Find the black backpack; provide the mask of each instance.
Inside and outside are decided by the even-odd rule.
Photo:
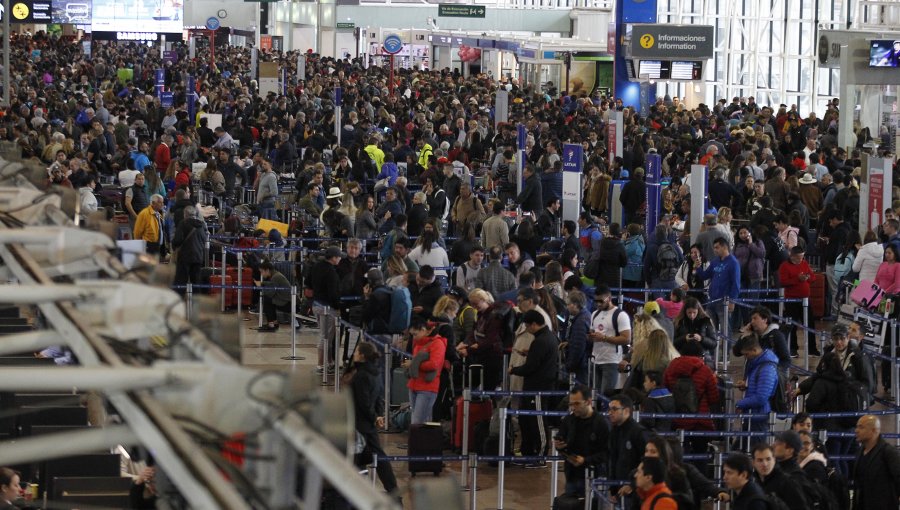
[[[678,413],[692,414],[698,412],[699,406],[699,398],[692,376],[695,371],[689,375],[683,375],[678,377],[675,382],[672,392],[675,404],[675,411]]]
[[[786,396],[786,386],[781,373],[778,369],[777,363],[769,361],[763,364],[763,366],[769,364],[775,367],[777,378],[776,385],[772,396],[770,396],[769,401],[771,411],[777,413],[784,413],[788,412],[789,407]],[[756,373],[757,381],[759,376],[759,368]]]
[[[839,508],[843,509],[850,508],[851,503],[848,484],[847,480],[841,472],[832,467],[827,470],[826,486],[833,497]]]
[[[656,259],[658,270],[658,277],[662,280],[670,280],[674,279],[680,266],[678,254],[676,250],[671,243],[667,242],[660,245],[657,250]]]
[[[842,411],[847,412],[859,412],[868,409],[869,393],[865,384],[849,376],[844,384],[838,384],[839,393],[838,398]],[[840,419],[842,425],[846,427],[852,427],[858,419],[854,417],[846,417]]]
[[[773,494],[766,494],[762,495],[758,495],[751,499],[751,501],[762,501],[765,503],[767,510],[793,510],[781,499]],[[795,510],[800,510],[798,509],[792,509]]]
[[[799,487],[807,503],[807,507],[811,510],[839,510],[833,495],[829,489],[816,481],[812,480],[802,471],[798,471],[791,474],[789,477],[794,483],[796,487]]]

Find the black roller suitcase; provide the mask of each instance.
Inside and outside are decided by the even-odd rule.
[[[442,429],[439,424],[418,424],[420,425],[410,425],[408,445],[408,452],[409,456],[441,456],[443,438]],[[437,476],[443,471],[443,462],[440,460],[429,461],[409,461],[408,466],[409,471],[414,477],[416,473],[424,472],[430,472]]]

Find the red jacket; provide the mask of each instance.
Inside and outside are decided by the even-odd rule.
[[[164,143],[160,143],[155,152],[154,159],[154,163],[159,172],[163,172],[167,169],[171,160],[171,154],[169,146]]]
[[[806,298],[810,297],[810,283],[815,281],[816,277],[814,272],[805,259],[799,264],[795,264],[788,260],[782,263],[779,269],[779,277],[781,284],[784,288],[784,298]],[[807,274],[811,276],[807,281],[800,281],[800,274]]]
[[[445,338],[438,335],[434,335],[415,340],[412,353],[414,359],[420,352],[428,350],[428,359],[424,360],[419,364],[418,377],[410,377],[407,384],[408,388],[414,391],[426,391],[436,393],[439,391],[440,381],[440,372],[444,364],[447,341]],[[429,381],[425,381],[425,375],[430,372],[436,372],[434,378]]]
[[[704,414],[709,413],[711,408],[719,403],[719,393],[717,385],[717,378],[701,357],[689,356],[681,356],[672,360],[664,372],[664,385],[674,393],[675,385],[679,377],[689,376],[693,381],[698,399],[698,414]],[[704,419],[675,419],[672,424],[674,429],[695,430],[715,430],[712,420]]]
[[[665,482],[662,482],[653,486],[649,491],[645,491],[638,489],[638,494],[642,501],[641,510],[678,510],[677,502],[672,498],[660,498],[654,503],[654,499],[661,494],[671,495],[672,491],[667,486]]]
[[[186,167],[182,167],[176,175],[175,180],[175,189],[183,185],[189,187],[191,183],[191,174],[190,170]]]

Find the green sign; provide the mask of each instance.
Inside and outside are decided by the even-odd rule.
[[[340,22],[336,23],[336,28],[339,29],[354,29],[355,27],[355,23],[353,22]]]
[[[438,17],[454,17],[477,18],[485,18],[486,12],[486,6],[451,4],[439,4],[439,8]]]

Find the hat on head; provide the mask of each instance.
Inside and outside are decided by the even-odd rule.
[[[798,433],[792,430],[788,430],[779,433],[774,436],[775,441],[779,441],[785,443],[785,445],[793,449],[796,455],[802,448],[802,439]]]
[[[384,278],[382,271],[378,268],[372,268],[366,273],[366,277],[368,282],[370,286],[374,286],[383,284]]]
[[[811,174],[807,172],[803,176],[799,181],[800,184],[813,184],[817,182],[817,179]]]
[[[342,254],[340,248],[332,246],[325,249],[324,254],[324,259],[330,259],[336,257],[341,257]]]
[[[836,336],[847,337],[849,334],[849,330],[846,325],[841,324],[837,324],[832,328],[831,333],[832,338]]]
[[[331,187],[329,190],[328,195],[325,197],[328,199],[341,198],[343,197],[343,193],[341,191],[339,187]]]
[[[659,314],[661,311],[659,304],[655,301],[651,301],[644,304],[643,309],[645,314],[650,315]]]

